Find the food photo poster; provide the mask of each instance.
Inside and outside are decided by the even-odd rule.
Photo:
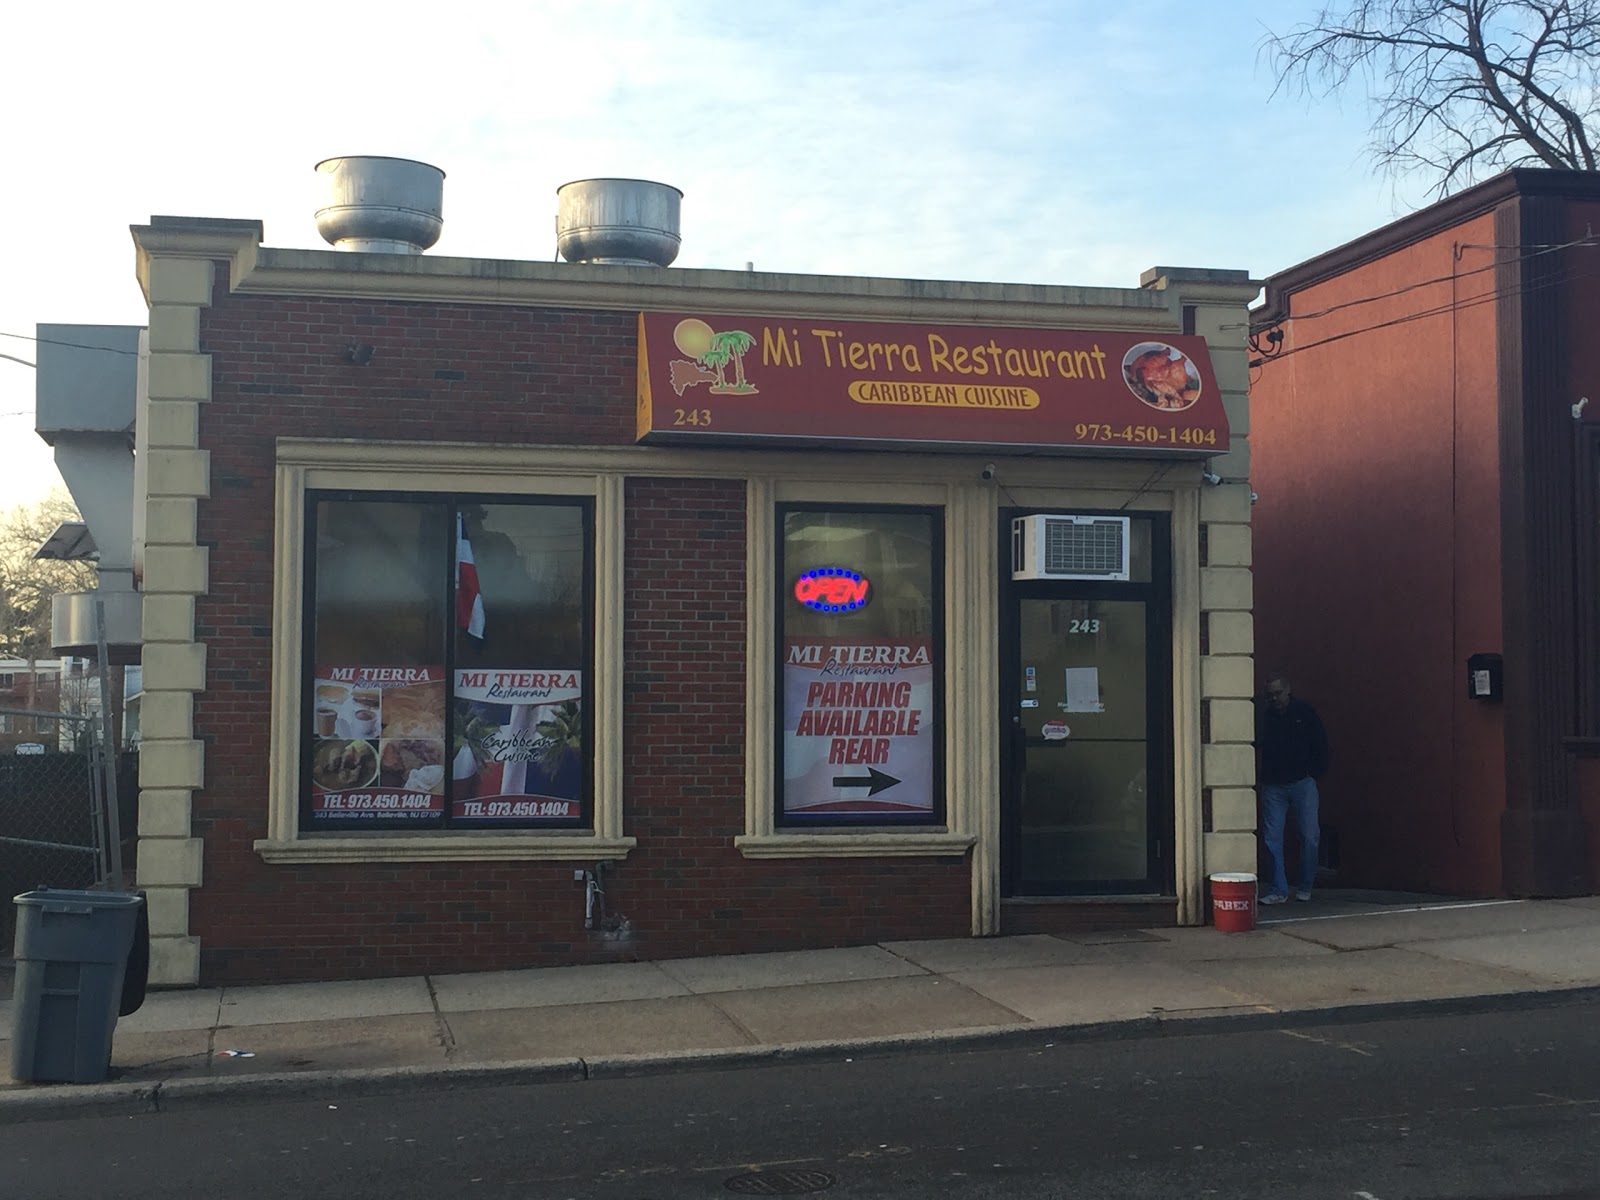
[[[440,666],[408,667],[330,664],[318,666],[313,690],[311,775],[313,820],[320,824],[398,820],[409,822],[442,820],[445,809],[445,672]]]

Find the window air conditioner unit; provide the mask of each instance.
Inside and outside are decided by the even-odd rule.
[[[1014,580],[1070,579],[1125,581],[1130,579],[1129,550],[1131,518],[1111,516],[1033,515],[1014,519],[1012,525],[1012,570]]]

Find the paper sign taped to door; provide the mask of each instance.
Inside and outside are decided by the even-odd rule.
[[[1071,667],[1065,669],[1065,697],[1064,710],[1068,712],[1093,713],[1104,712],[1104,707],[1100,699],[1098,667]]]

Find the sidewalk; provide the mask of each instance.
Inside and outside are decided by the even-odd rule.
[[[1600,985],[1600,897],[1555,901],[1370,903],[1326,892],[1311,903],[1263,910],[1257,931],[1232,935],[1201,928],[910,942],[841,949],[394,979],[151,993],[141,1011],[117,1024],[111,1082],[86,1088],[0,1083],[0,1120],[21,1119],[53,1104],[82,1108],[96,1096],[154,1107],[155,1097],[204,1096],[242,1090],[283,1094],[424,1077],[439,1083],[564,1078],[801,1057],[1036,1037],[1128,1036],[1170,1022],[1253,1016],[1258,1023],[1344,1008],[1515,996]],[[0,1002],[0,1034],[10,1034],[9,1001]],[[0,1041],[0,1061],[9,1064],[10,1042]]]

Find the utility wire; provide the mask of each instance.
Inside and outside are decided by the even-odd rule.
[[[1163,462],[1146,478],[1143,484],[1119,506],[1117,511],[1125,510],[1135,502],[1155,485],[1171,468],[1173,464],[1169,462]]]
[[[1462,279],[1509,264],[1526,261],[1539,256],[1574,247],[1600,244],[1600,236],[1591,234],[1567,243],[1542,246],[1511,258],[1498,259],[1483,266],[1453,275],[1445,275],[1412,283],[1388,292],[1342,302],[1312,312],[1291,314],[1283,320],[1306,320],[1318,318],[1352,307],[1402,295],[1421,288]],[[1500,249],[1505,247],[1489,244],[1464,244],[1462,248]]]
[[[1474,298],[1456,303],[1449,302],[1392,319],[1349,330],[1283,351],[1263,361],[1268,362],[1280,361],[1292,355],[1359,335],[1455,311],[1461,311],[1504,298],[1520,297],[1542,289],[1576,279],[1594,277],[1600,270],[1583,271],[1576,268],[1571,268],[1539,281],[1522,284],[1507,290],[1492,290]]]
[[[57,345],[75,349],[99,351],[137,357],[139,352],[112,347],[87,345],[54,339],[43,338],[0,330],[0,337],[4,337],[33,342],[37,344]]]
[[[1256,326],[1254,322],[1229,323],[1219,327],[1224,329],[1253,328],[1258,332],[1295,320],[1308,320],[1322,317],[1348,308],[1395,297],[1425,287],[1457,280],[1502,266],[1518,263],[1556,251],[1589,245],[1600,245],[1600,234],[1591,233],[1569,242],[1556,244],[1540,244],[1521,247],[1525,252],[1508,258],[1498,259],[1484,266],[1453,275],[1443,275],[1409,284],[1390,291],[1344,301],[1321,309],[1303,313],[1289,313],[1268,324]],[[1465,243],[1460,248],[1500,250],[1516,248],[1511,245],[1494,243],[1483,244]]]

